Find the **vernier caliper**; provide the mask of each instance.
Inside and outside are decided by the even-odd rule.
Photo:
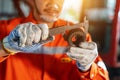
[[[85,41],[86,37],[87,32],[88,34],[88,29],[89,25],[88,20],[87,21],[85,17],[84,19],[84,22],[82,23],[72,24],[74,25],[68,25],[60,27],[51,28],[49,31],[50,35],[63,34],[64,39],[67,41],[70,46],[79,46],[79,43],[83,41]],[[66,31],[69,31],[68,34],[65,34]],[[83,31],[81,28],[81,27],[84,29]]]

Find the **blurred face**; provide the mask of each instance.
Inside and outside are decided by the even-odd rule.
[[[35,6],[36,4],[35,8],[36,6],[36,10],[39,16],[39,18],[43,19],[45,21],[49,22],[53,22],[53,21],[57,20],[57,19],[61,12],[63,5],[64,0],[35,0]]]

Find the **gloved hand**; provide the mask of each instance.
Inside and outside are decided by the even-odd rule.
[[[30,22],[28,23],[26,23],[18,25],[10,34],[10,35],[4,38],[3,41],[3,45],[6,50],[12,53],[23,52],[32,52],[37,49],[43,44],[53,40],[53,37],[51,36],[49,36],[49,30],[47,24],[40,24],[36,25]]]
[[[69,51],[67,53],[68,56],[74,60],[76,60],[77,67],[81,70],[83,71],[87,71],[91,66],[91,65],[94,61],[98,55],[97,47],[96,43],[92,42],[81,42],[79,45],[79,47],[70,47]]]

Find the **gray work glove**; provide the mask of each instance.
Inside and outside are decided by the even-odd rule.
[[[90,67],[91,65],[94,61],[98,55],[97,47],[96,43],[92,42],[81,42],[79,45],[79,47],[70,47],[69,51],[67,53],[68,56],[74,60],[76,60],[77,63],[76,63],[79,69],[83,71],[87,71]]]
[[[11,35],[9,35],[3,39],[3,45],[5,49],[13,54],[19,52],[32,52],[37,49],[43,44],[53,40],[53,37],[51,36],[49,36],[49,29],[47,24],[40,24],[36,25],[30,22],[28,23],[24,23],[17,26],[10,34]]]

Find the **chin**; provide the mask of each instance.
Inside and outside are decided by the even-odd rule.
[[[40,15],[40,18],[47,22],[53,22],[57,20],[59,18],[55,17],[52,17],[44,15]]]

